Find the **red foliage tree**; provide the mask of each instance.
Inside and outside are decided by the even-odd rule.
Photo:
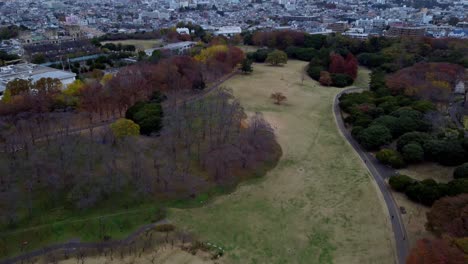
[[[348,54],[346,57],[344,68],[344,73],[350,76],[354,79],[358,78],[357,77],[358,69],[358,62],[356,58],[353,54],[349,53]]]
[[[462,264],[467,263],[463,253],[455,247],[450,246],[449,243],[442,239],[432,240],[427,239],[423,239],[418,241],[416,246],[412,249],[410,254],[407,259],[407,264],[430,264],[434,263],[441,264]]]
[[[331,73],[338,74],[345,73],[345,62],[344,58],[341,55],[334,53],[330,55],[330,61],[329,72]]]

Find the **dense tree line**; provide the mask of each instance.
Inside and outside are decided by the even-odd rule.
[[[101,48],[103,48],[107,49],[111,51],[119,51],[130,52],[134,52],[136,49],[134,45],[123,45],[120,43],[116,44],[112,43],[107,43],[101,46]]]
[[[347,113],[345,120],[346,124],[352,125],[352,134],[363,147],[369,150],[380,150],[377,154],[377,158],[383,163],[399,169],[405,165],[424,161],[433,161],[448,166],[459,165],[467,161],[468,153],[468,141],[464,136],[463,131],[458,131],[455,126],[451,126],[451,121],[440,113],[431,101],[418,99],[414,96],[410,97],[400,92],[394,93],[387,85],[384,73],[377,71],[372,73],[370,86],[371,91],[347,94],[341,96],[339,105],[343,111]],[[391,142],[396,142],[396,148],[391,147]]]
[[[425,205],[430,206],[435,202],[443,197],[448,196],[455,196],[468,193],[468,179],[464,178],[460,179],[455,179],[447,183],[438,183],[432,179],[428,179],[420,181],[411,178],[411,177],[404,175],[395,175],[390,178],[389,181],[390,186],[396,191],[405,193],[410,200],[421,203]]]
[[[318,81],[322,80],[322,85],[332,85],[342,87],[350,84],[355,77],[354,73],[357,63],[381,72],[391,73],[420,62],[445,62],[464,66],[468,66],[468,49],[461,40],[451,39],[409,38],[392,39],[383,37],[371,37],[365,41],[347,38],[340,35],[311,35],[306,33],[287,30],[282,31],[258,32],[244,35],[244,43],[269,48],[259,50],[249,55],[251,59],[257,62],[264,62],[268,53],[275,49],[285,50],[290,58],[302,60],[310,62],[307,73],[314,79]],[[339,56],[347,59],[349,70],[345,72],[340,66],[335,66],[342,64],[342,60]],[[358,60],[348,60],[349,53]]]
[[[259,114],[247,120],[242,108],[229,91],[219,90],[205,99],[175,106],[168,104],[164,110],[163,126],[159,137],[144,138],[116,135],[114,130],[102,129],[98,131],[91,131],[86,135],[79,135],[70,132],[70,113],[44,114],[31,114],[27,120],[19,120],[9,129],[3,131],[4,144],[0,159],[1,172],[0,181],[1,194],[0,212],[1,228],[10,228],[26,217],[33,217],[62,205],[66,210],[75,211],[97,206],[103,202],[111,200],[117,208],[130,203],[152,200],[156,197],[183,198],[194,197],[216,186],[231,187],[239,182],[242,178],[262,174],[264,170],[276,162],[281,152],[272,129]],[[47,131],[52,125],[57,134],[40,137],[40,131]],[[171,101],[174,93],[166,100]]]

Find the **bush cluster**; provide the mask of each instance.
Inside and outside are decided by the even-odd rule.
[[[437,200],[445,196],[454,196],[465,193],[468,193],[468,179],[455,179],[447,183],[438,183],[432,179],[428,179],[420,181],[411,178],[411,177],[404,175],[395,175],[390,178],[389,181],[390,186],[396,191],[405,193],[410,200],[421,203],[425,205],[430,206]]]

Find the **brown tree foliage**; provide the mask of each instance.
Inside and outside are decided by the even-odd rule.
[[[427,214],[427,228],[431,231],[439,235],[446,234],[452,237],[468,237],[468,193],[453,197],[445,197],[435,202]]]

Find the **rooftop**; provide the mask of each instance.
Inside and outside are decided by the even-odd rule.
[[[29,79],[34,82],[35,82],[42,78],[56,78],[62,81],[66,79],[75,78],[76,74],[71,72],[64,71],[52,68],[34,64],[28,63],[23,63],[21,64],[11,65],[3,67],[0,67],[0,92],[4,91],[7,84],[11,81],[17,79]]]

